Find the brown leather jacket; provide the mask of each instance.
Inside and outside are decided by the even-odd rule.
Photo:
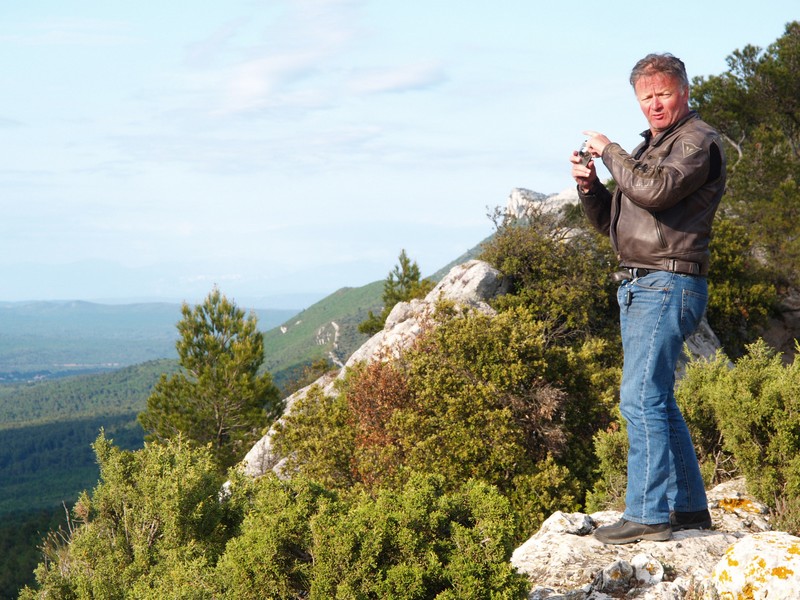
[[[719,134],[691,111],[687,116],[669,129],[654,136],[648,130],[642,134],[645,139],[630,155],[616,143],[607,144],[601,158],[618,186],[613,194],[597,180],[589,194],[578,192],[589,220],[601,232],[610,236],[612,245],[622,266],[640,267],[699,275],[708,274],[709,258],[708,248],[713,218],[725,189],[726,163]]]

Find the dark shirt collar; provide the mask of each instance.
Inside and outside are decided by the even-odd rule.
[[[665,130],[654,135],[649,128],[640,134],[644,139],[645,146],[658,145],[663,137],[671,132],[689,120],[697,117],[697,112],[691,109],[688,114]]]

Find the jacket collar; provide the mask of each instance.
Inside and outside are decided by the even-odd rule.
[[[650,129],[645,130],[640,134],[644,139],[645,146],[658,146],[664,137],[672,133],[676,129],[688,121],[699,117],[696,111],[690,110],[688,114],[672,125],[667,129],[655,135],[653,135]]]

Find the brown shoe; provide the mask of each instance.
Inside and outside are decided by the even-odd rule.
[[[670,523],[663,523],[650,525],[638,523],[621,518],[616,524],[600,527],[595,530],[594,534],[596,539],[605,544],[611,544],[616,545],[637,542],[642,540],[657,541],[666,541],[671,538],[672,530]]]

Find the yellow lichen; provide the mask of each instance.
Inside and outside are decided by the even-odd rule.
[[[759,588],[754,588],[749,582],[743,586],[742,590],[739,594],[737,600],[754,600],[755,598],[754,592],[759,591]]]
[[[756,507],[752,501],[744,498],[725,498],[719,501],[719,507],[728,512],[733,512],[738,509],[747,511],[748,512],[760,512]]]
[[[772,575],[778,578],[785,580],[789,576],[794,574],[794,571],[783,566],[779,566],[772,569]]]
[[[739,565],[739,561],[729,556],[727,559],[727,562],[729,566],[734,567]]]
[[[719,574],[718,577],[719,581],[723,583],[732,581],[730,574],[726,570],[722,570]]]

